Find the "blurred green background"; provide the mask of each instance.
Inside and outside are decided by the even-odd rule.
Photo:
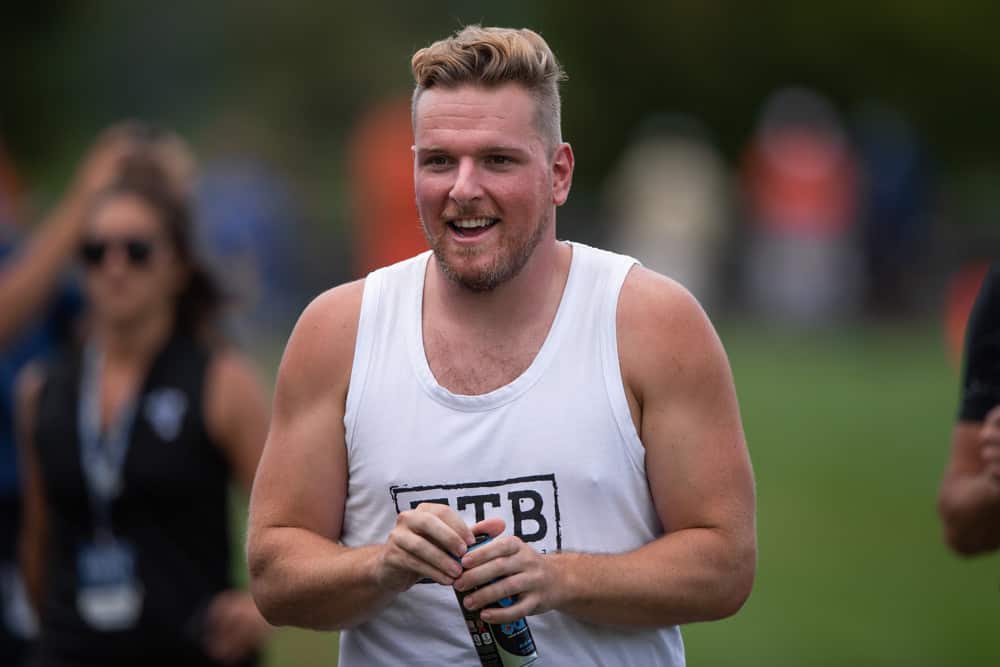
[[[5,8],[0,28],[0,56],[6,65],[0,100],[0,139],[25,185],[25,216],[36,221],[64,188],[77,160],[100,129],[123,117],[142,117],[180,130],[205,162],[236,152],[261,160],[285,178],[299,213],[301,279],[294,304],[348,277],[356,224],[349,161],[353,132],[374,104],[410,93],[409,59],[414,50],[468,23],[533,27],[548,39],[571,77],[564,87],[564,135],[574,146],[578,165],[571,202],[560,215],[565,235],[600,244],[615,232],[616,217],[604,194],[627,147],[650,116],[676,113],[695,118],[732,173],[739,172],[766,98],[784,85],[806,86],[821,92],[847,123],[872,100],[900,112],[933,164],[934,182],[923,214],[930,219],[921,252],[910,258],[905,307],[889,314],[860,307],[847,316],[802,327],[768,325],[737,296],[743,236],[736,232],[723,267],[726,294],[710,309],[730,353],[758,484],[760,561],[755,591],[744,610],[731,620],[685,628],[690,665],[1000,665],[1000,571],[996,555],[963,561],[944,549],[934,506],[957,404],[958,369],[945,325],[955,275],[970,262],[995,255],[1000,243],[996,221],[1000,216],[1000,55],[995,36],[1000,4],[987,2],[831,3],[684,1],[659,3],[531,2],[516,0],[498,5],[455,0],[415,3],[310,1],[218,3],[99,2],[19,3]],[[336,636],[280,629],[269,652],[271,666],[333,665]],[[262,369],[271,375],[297,308],[269,311],[269,330],[251,341]],[[744,225],[748,216],[738,195],[729,225]]]

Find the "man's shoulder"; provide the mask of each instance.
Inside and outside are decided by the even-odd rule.
[[[643,384],[648,380],[681,374],[700,367],[723,354],[719,339],[707,315],[693,295],[678,282],[639,265],[635,265],[629,273],[622,287],[618,305],[617,318],[618,344],[624,373],[627,377]]]
[[[637,263],[629,272],[622,286],[618,307],[619,321],[627,326],[660,325],[678,325],[691,318],[700,319],[707,317],[698,301],[683,285],[672,279],[647,268]]]
[[[300,323],[307,321],[312,325],[328,324],[346,319],[357,319],[360,310],[367,278],[363,278],[335,286],[324,291],[315,297],[305,309],[300,318]]]
[[[303,369],[312,368],[323,371],[350,368],[358,326],[366,279],[360,279],[331,288],[318,295],[303,311],[290,337],[283,361]]]

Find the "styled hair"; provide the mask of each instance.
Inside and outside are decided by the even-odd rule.
[[[176,298],[175,329],[189,334],[214,336],[220,333],[218,323],[227,298],[215,276],[199,256],[196,246],[192,206],[189,198],[178,193],[170,175],[159,160],[149,157],[133,158],[122,167],[117,179],[97,195],[91,207],[91,215],[105,202],[121,196],[130,196],[138,198],[155,211],[178,260],[187,270],[187,281]]]
[[[434,87],[452,88],[467,84],[479,85],[490,88],[512,83],[521,84],[533,97],[536,104],[536,123],[543,137],[553,148],[561,142],[561,106],[559,83],[567,78],[550,47],[540,35],[529,29],[515,29],[469,25],[450,36],[417,51],[412,57],[411,66],[416,85],[412,99],[412,108],[414,115],[419,97],[424,90]]]

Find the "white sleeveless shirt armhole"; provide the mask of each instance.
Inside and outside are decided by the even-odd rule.
[[[373,272],[366,277],[363,290],[363,294],[348,391],[345,403],[344,423],[345,429],[345,443],[349,451],[355,438],[359,414],[359,408],[363,399],[369,368],[372,362],[375,339],[374,333],[377,329],[383,272]]]
[[[645,474],[645,451],[632,416],[624,385],[624,378],[620,363],[617,332],[617,314],[621,291],[630,272],[639,262],[623,256],[624,261],[620,261],[611,271],[604,291],[604,325],[602,329],[603,338],[601,347],[605,381],[611,408],[626,450],[632,462],[641,473]]]

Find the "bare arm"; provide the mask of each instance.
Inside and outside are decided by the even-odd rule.
[[[717,619],[736,613],[749,595],[756,567],[755,505],[753,480],[728,361],[713,328],[693,298],[675,284],[641,268],[633,269],[622,291],[618,314],[619,346],[624,381],[645,451],[647,475],[656,509],[667,534],[629,553],[610,555],[567,553],[540,556],[510,536],[464,557],[467,568],[500,556],[502,565],[458,582],[459,587],[479,584],[504,574],[514,574],[472,595],[477,606],[514,592],[521,595],[517,604],[505,610],[484,610],[483,619],[501,623],[525,614],[557,609],[595,623],[636,626],[661,626]]]
[[[953,431],[951,455],[938,496],[938,508],[943,524],[945,540],[956,553],[969,556],[994,550],[1000,547],[1000,459],[1000,406],[991,411],[983,422],[964,421],[957,423]]]
[[[20,373],[17,383],[16,420],[16,431],[22,500],[22,517],[18,548],[18,556],[29,600],[36,612],[40,613],[45,587],[46,554],[48,539],[48,527],[45,496],[42,477],[34,442],[38,399],[44,379],[38,367],[29,366]]]
[[[269,416],[269,409],[263,387],[247,360],[233,351],[227,350],[216,355],[208,374],[205,411],[209,429],[214,439],[222,449],[231,467],[235,478],[246,492],[250,491],[267,435]]]
[[[0,320],[0,348],[8,343],[34,316],[42,304],[46,303],[77,246],[83,217],[83,202],[76,198],[71,198],[59,206],[42,224],[41,229],[31,238],[23,252],[8,260],[0,269],[0,310],[4,315]]]
[[[459,555],[472,540],[472,533],[453,510],[440,505],[423,507],[402,514],[386,543],[349,549],[339,543],[347,492],[348,472],[343,416],[364,283],[357,282],[331,290],[314,301],[302,315],[290,339],[279,371],[270,430],[251,494],[248,557],[253,595],[262,613],[271,623],[321,629],[350,627],[366,620],[424,575],[450,585],[461,569],[437,544]]]
[[[207,427],[229,462],[234,477],[245,491],[249,492],[267,433],[268,411],[264,391],[248,361],[231,349],[215,354],[208,372],[205,405]],[[206,650],[210,656],[224,663],[230,663],[245,659],[264,644],[272,629],[260,614],[248,591],[228,590],[217,594],[207,609],[204,638]]]

